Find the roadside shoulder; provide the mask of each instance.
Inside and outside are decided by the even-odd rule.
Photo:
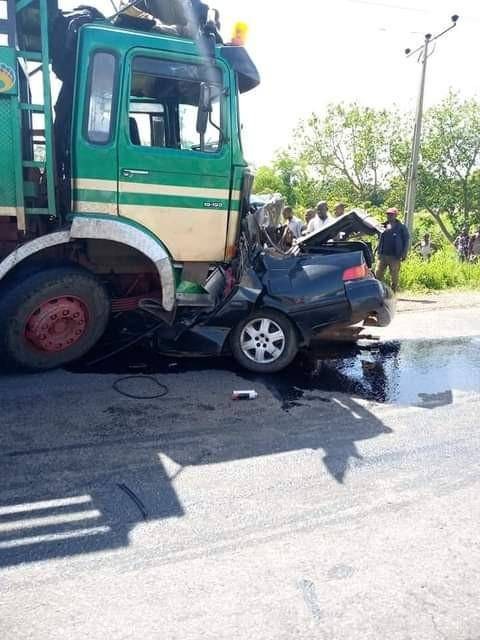
[[[438,309],[450,309],[459,308],[480,307],[480,291],[476,290],[471,290],[457,291],[446,291],[424,294],[411,294],[407,292],[399,294],[397,301],[397,312],[411,312],[432,311]]]

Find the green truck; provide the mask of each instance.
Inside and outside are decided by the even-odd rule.
[[[55,0],[0,0],[0,131],[0,362],[35,371],[57,367],[86,355],[108,329],[114,349],[144,340],[157,352],[233,355],[243,367],[256,372],[276,372],[287,366],[318,332],[341,329],[363,321],[379,325],[389,324],[395,309],[390,290],[372,276],[372,252],[367,242],[346,240],[351,234],[380,234],[383,230],[363,213],[353,211],[295,242],[289,251],[279,244],[282,202],[274,200],[257,211],[251,197],[252,175],[242,153],[239,97],[259,84],[258,72],[242,43],[243,27],[240,23],[232,42],[226,45],[219,34],[219,16],[200,0],[134,0],[108,18],[89,6],[67,13],[59,11]]]
[[[0,207],[0,345],[3,356],[24,368],[43,369],[59,366],[86,353],[103,335],[110,313],[134,309],[146,298],[166,324],[173,325],[179,308],[208,308],[212,297],[203,286],[217,264],[225,271],[238,255],[241,210],[247,206],[252,178],[242,152],[239,119],[239,94],[254,88],[259,82],[257,70],[243,46],[224,45],[218,33],[218,15],[201,2],[189,2],[190,33],[174,22],[175,11],[165,30],[155,28],[155,19],[127,15],[131,5],[108,19],[90,7],[67,13],[59,11],[55,0],[0,0],[4,18],[0,19]],[[159,10],[173,8],[177,0],[157,1]],[[52,84],[63,83],[54,105]]]

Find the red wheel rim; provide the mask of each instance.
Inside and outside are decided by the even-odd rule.
[[[49,300],[43,303],[31,314],[26,323],[24,334],[27,341],[36,349],[46,352],[60,352],[69,348],[81,339],[87,329],[88,323],[88,308],[84,301],[76,297],[64,296]]]

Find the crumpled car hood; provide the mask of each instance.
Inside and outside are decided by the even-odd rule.
[[[382,225],[374,218],[368,215],[365,211],[358,209],[354,209],[326,225],[321,229],[308,235],[299,238],[295,244],[296,247],[311,247],[323,244],[338,237],[338,234],[344,233],[348,236],[354,233],[359,233],[367,235],[381,235],[384,229]]]

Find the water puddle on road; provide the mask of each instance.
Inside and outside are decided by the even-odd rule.
[[[250,373],[238,368],[231,358],[200,358],[161,356],[143,347],[135,347],[92,366],[85,364],[93,359],[91,353],[88,360],[69,367],[69,371],[80,373],[112,373],[125,375],[146,374],[180,374],[188,371],[225,370],[233,372],[245,381],[249,388],[258,383],[264,384],[281,403],[283,409],[290,410],[303,403],[330,402],[328,392],[336,392],[378,402],[434,408],[453,403],[456,392],[480,392],[480,337],[443,340],[417,340],[360,345],[316,345],[315,349],[301,353],[288,369],[278,374],[262,375]]]
[[[310,371],[310,380],[315,388],[329,391],[340,392],[378,402],[420,406],[426,408],[433,408],[453,403],[455,394],[459,392],[480,392],[480,340],[468,338],[451,340],[418,340],[384,343],[363,348],[358,346],[353,353],[338,354],[321,352],[313,355],[313,365]]]

